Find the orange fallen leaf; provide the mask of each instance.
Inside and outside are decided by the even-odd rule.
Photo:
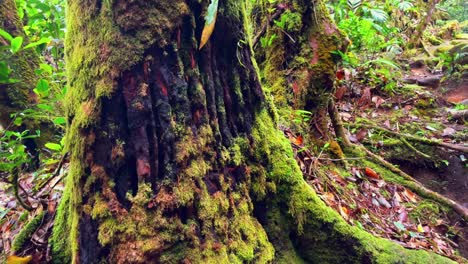
[[[343,218],[345,218],[345,220],[349,220],[349,217],[350,213],[349,209],[343,206],[339,205],[339,211]]]
[[[325,192],[322,196],[325,201],[328,205],[334,205],[335,203],[335,195],[334,197],[333,193],[327,192]]]
[[[367,167],[365,169],[365,174],[369,177],[375,179],[380,179],[379,175],[373,170],[371,168]]]
[[[405,189],[403,192],[403,195],[412,202],[415,203],[417,202],[416,195],[411,191],[406,188]]]
[[[298,137],[296,137],[295,143],[298,145],[302,145],[303,143],[303,138],[300,134]]]

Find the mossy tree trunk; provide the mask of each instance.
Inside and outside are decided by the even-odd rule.
[[[66,103],[68,120],[67,147],[71,154],[71,166],[62,200],[57,213],[51,242],[54,262],[61,263],[281,263],[317,262],[321,263],[368,262],[396,263],[406,261],[415,263],[433,258],[442,262],[447,260],[423,251],[409,251],[393,243],[373,236],[347,224],[338,214],[323,203],[303,179],[288,141],[276,127],[274,121],[275,108],[264,94],[259,81],[250,43],[248,13],[250,1],[228,0],[220,1],[215,31],[209,42],[202,50],[197,50],[204,23],[202,18],[209,1],[175,0],[171,1],[141,0],[88,1],[68,0],[67,66],[70,89]]]
[[[260,54],[258,58],[265,80],[266,86],[271,89],[277,103],[281,107],[292,107],[298,109],[310,111],[313,115],[310,126],[311,139],[316,143],[327,141],[332,137],[328,127],[328,107],[334,91],[334,84],[336,73],[336,64],[340,59],[338,52],[345,52],[349,41],[346,36],[335,25],[329,15],[324,1],[318,0],[313,1],[297,0],[288,0],[275,7],[287,9],[277,21],[285,21],[285,27],[278,26],[281,22],[271,26],[265,37],[269,38],[273,35],[278,36],[266,50],[264,55]],[[265,10],[273,7],[267,5]],[[260,24],[267,23],[261,20]]]
[[[424,17],[421,20],[414,31],[410,40],[409,39],[408,47],[411,48],[417,48],[421,47],[422,44],[423,34],[426,29],[430,24],[432,19],[433,19],[434,12],[436,11],[436,7],[440,0],[431,0],[427,2],[427,10]]]

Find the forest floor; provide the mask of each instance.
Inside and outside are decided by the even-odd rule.
[[[468,107],[468,72],[464,67],[456,74],[449,68],[437,63],[435,54],[440,48],[449,49],[454,47],[447,41],[441,45],[429,47],[430,56],[425,52],[409,60],[400,60],[401,68],[399,84],[400,89],[391,92],[374,89],[365,81],[358,79],[359,73],[344,69],[344,80],[338,88],[335,96],[339,113],[349,133],[349,138],[353,143],[365,146],[369,150],[395,165],[429,189],[457,202],[468,211],[468,131],[466,116],[462,114]],[[302,137],[297,132],[286,129],[285,133],[290,139],[295,150],[296,158],[303,172],[305,178],[326,204],[332,207],[344,217],[350,224],[355,225],[371,233],[394,241],[407,248],[431,250],[463,263],[468,257],[468,225],[460,216],[436,202],[421,198],[394,175],[366,157],[354,157],[352,153],[344,159],[339,159],[332,153],[322,152],[317,156],[304,145]],[[413,136],[436,142],[446,143],[450,146],[460,146],[459,150],[428,144],[424,141],[414,140]],[[464,35],[455,42],[468,44],[468,37]]]
[[[455,76],[450,69],[430,62],[439,46],[431,46],[428,51],[431,55],[423,53],[410,60],[401,60],[400,90],[392,92],[381,92],[354,78],[352,73],[347,73],[336,96],[338,109],[353,143],[360,144],[398,166],[428,188],[445,196],[468,208],[468,155],[464,152],[435,146],[409,139],[406,135],[415,135],[419,137],[460,146],[467,147],[468,130],[465,119],[467,115],[456,116],[468,107],[468,75],[465,69]],[[328,151],[321,151],[318,155],[305,147],[295,132],[285,128],[285,135],[289,137],[305,179],[319,195],[326,204],[335,209],[351,224],[366,230],[372,234],[392,240],[408,248],[430,250],[458,261],[468,258],[468,225],[460,216],[436,202],[423,199],[403,183],[393,180],[396,176],[366,157],[347,155],[346,159],[336,158]],[[63,177],[67,174],[68,164],[65,158],[64,162],[41,166],[41,171],[28,173],[21,176],[22,198],[33,210],[29,212],[20,206],[9,185],[0,184],[0,226],[1,234],[0,249],[3,255],[32,256],[33,264],[51,260],[47,240],[53,225],[53,217],[63,189]],[[34,189],[42,175],[52,174],[56,176],[38,189]],[[16,252],[15,240],[23,246],[21,252]],[[468,43],[467,37],[457,40]],[[447,46],[448,42],[440,45]]]

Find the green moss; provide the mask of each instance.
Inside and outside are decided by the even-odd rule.
[[[46,212],[42,212],[36,216],[28,223],[24,226],[14,240],[12,246],[13,251],[17,251],[20,250],[31,237],[36,230],[41,224],[44,218]]]
[[[441,206],[433,202],[425,200],[424,200],[419,203],[418,203],[416,208],[409,213],[409,215],[412,219],[416,221],[420,221],[421,219],[425,219],[429,220],[431,224],[436,224],[437,220],[441,218],[439,216],[443,209],[443,211],[447,212],[446,208],[441,207]]]

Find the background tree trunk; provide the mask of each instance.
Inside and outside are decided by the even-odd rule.
[[[55,263],[96,263],[102,261],[112,263],[293,263],[310,262],[329,263],[386,261],[390,262],[440,260],[446,260],[424,251],[409,251],[391,242],[376,238],[356,227],[349,226],[338,214],[322,202],[303,179],[288,141],[276,127],[273,120],[275,109],[262,91],[250,44],[247,1],[230,0],[220,1],[215,31],[208,44],[199,52],[198,43],[204,23],[202,18],[209,1],[156,1],[138,0],[90,1],[68,0],[67,64],[70,90],[66,103],[68,120],[67,147],[71,154],[71,166],[62,200],[58,210],[51,242]]]
[[[328,128],[328,105],[334,92],[334,84],[336,73],[336,64],[340,59],[338,51],[344,52],[349,42],[347,38],[335,25],[329,15],[324,1],[318,0],[314,1],[294,0],[282,1],[276,8],[282,8],[286,10],[276,21],[287,21],[284,29],[277,23],[269,28],[265,37],[269,38],[273,35],[278,36],[266,50],[265,54],[259,53],[257,56],[266,86],[270,88],[279,107],[291,107],[295,109],[306,110],[312,112],[313,116],[310,126],[311,139],[316,143],[330,140],[331,133]],[[260,25],[267,22],[261,20]],[[268,5],[265,10],[272,7]]]
[[[32,49],[17,52],[8,62],[12,70],[11,78],[14,79],[21,80],[19,82],[11,84],[0,84],[0,124],[6,126],[11,122],[10,114],[21,111],[25,109],[34,102],[34,97],[33,89],[35,86],[37,81],[37,77],[34,71],[39,65],[39,59]],[[17,13],[16,5],[14,0],[4,0],[0,2],[0,28],[1,28],[9,33],[14,37],[20,36],[26,39],[22,23]],[[5,42],[4,44],[8,44],[8,42],[0,37],[0,41]],[[5,54],[0,54],[1,57]]]
[[[35,140],[31,139],[25,140],[25,144],[38,162],[37,151],[37,146],[41,146],[52,138],[53,134],[53,125],[39,120],[25,119],[20,127],[11,126],[11,114],[22,112],[37,103],[37,98],[33,91],[39,78],[34,71],[39,68],[40,59],[34,49],[26,49],[18,52],[11,57],[4,53],[0,53],[0,61],[7,61],[11,71],[10,78],[18,80],[16,83],[0,84],[0,127],[9,128],[10,130],[23,131],[27,129],[34,135],[36,130],[41,130],[41,137]],[[23,24],[18,15],[16,5],[14,0],[2,0],[0,3],[0,28],[6,31],[14,37],[23,37],[23,46],[28,45],[28,39],[23,29]],[[9,45],[8,41],[0,37],[0,45]]]
[[[423,19],[422,17],[420,22],[416,28],[414,33],[411,38],[408,44],[409,48],[416,48],[421,47],[422,43],[423,34],[427,27],[430,23],[433,17],[434,12],[436,11],[436,7],[440,0],[429,0],[427,4],[427,10],[425,15]]]

